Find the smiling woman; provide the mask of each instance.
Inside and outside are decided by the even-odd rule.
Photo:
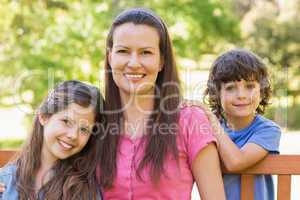
[[[163,65],[159,48],[159,35],[155,28],[145,25],[140,25],[132,23],[126,23],[116,28],[113,38],[114,38],[114,44],[109,53],[109,63],[112,68],[113,78],[117,86],[119,87],[121,95],[129,94],[134,92],[141,94],[153,94],[154,88],[158,73],[161,71]]]
[[[114,127],[116,123],[118,128],[107,128],[109,133],[101,141],[103,145],[99,146],[100,159],[97,176],[99,182],[104,190],[104,198],[111,199],[180,199],[184,200],[191,199],[191,192],[194,181],[196,181],[202,200],[221,200],[225,198],[221,176],[219,161],[210,125],[202,110],[195,107],[181,107],[181,91],[170,38],[166,26],[162,20],[151,11],[140,8],[135,8],[123,11],[114,21],[107,38],[107,47],[105,67],[106,73],[106,83],[105,92],[107,119],[108,127]]]

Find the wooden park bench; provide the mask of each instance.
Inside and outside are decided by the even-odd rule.
[[[254,175],[269,174],[278,175],[277,194],[277,200],[291,200],[291,175],[300,175],[300,155],[269,155],[263,160],[254,166],[240,172],[234,173],[235,174],[241,174],[241,200],[254,200]],[[9,161],[16,152],[17,151],[0,150],[0,167]],[[224,168],[223,173],[229,173]]]
[[[18,151],[10,150],[0,150],[0,167],[1,167],[7,163],[16,153]]]
[[[233,174],[241,174],[241,200],[254,200],[254,175],[260,175],[267,174],[278,175],[277,184],[277,200],[291,200],[291,175],[300,175],[300,155],[270,155],[258,163],[254,166],[240,172],[234,173]],[[227,172],[224,168],[223,173],[231,173]]]

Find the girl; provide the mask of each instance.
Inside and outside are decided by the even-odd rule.
[[[179,107],[181,95],[171,42],[167,29],[163,21],[151,11],[139,8],[123,11],[113,22],[107,40],[107,47],[105,67],[106,73],[106,85],[105,92],[107,117],[108,133],[101,142],[100,149],[100,161],[97,170],[98,181],[104,189],[104,199],[191,199],[192,184],[196,181],[202,200],[225,200],[218,156],[215,145],[215,139],[212,134],[210,125],[202,110],[196,107]]]
[[[225,167],[232,172],[236,172],[248,168],[264,158],[269,153],[279,153],[279,144],[281,131],[278,125],[262,116],[269,100],[271,91],[270,87],[270,83],[266,67],[257,56],[246,50],[236,49],[225,53],[218,57],[211,68],[205,94],[208,96],[209,103],[213,111],[221,121],[221,128],[218,121],[212,114],[207,113],[210,119],[215,122],[216,128],[215,135],[218,142],[218,150]],[[271,175],[255,176],[255,200],[274,200],[274,194],[273,181]],[[228,200],[235,200],[240,199],[240,175],[228,175],[224,174],[224,181],[226,196]]]
[[[96,146],[98,135],[94,127],[96,123],[101,125],[102,117],[100,114],[100,105],[104,102],[97,88],[78,81],[65,81],[54,88],[54,89],[45,99],[39,108],[35,118],[31,135],[26,144],[20,152],[16,159],[0,170],[0,182],[5,184],[5,191],[1,194],[0,199],[16,200],[41,199],[54,199],[52,200],[64,199],[69,200],[74,199],[101,199],[99,191],[96,185],[95,176],[95,172],[96,164],[95,159],[97,156]]]

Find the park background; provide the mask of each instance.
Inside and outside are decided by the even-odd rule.
[[[126,8],[142,6],[152,9],[163,18],[168,27],[173,43],[185,98],[201,100],[206,83],[209,68],[214,60],[220,53],[236,47],[249,49],[262,57],[270,72],[273,89],[271,104],[267,110],[266,116],[281,125],[283,133],[280,149],[282,153],[289,153],[300,154],[300,148],[298,142],[300,138],[300,39],[299,35],[300,25],[300,0],[149,0],[145,1],[137,0],[109,0],[103,1],[81,0],[45,0],[41,1],[27,0],[0,0],[0,139],[0,148],[19,148],[30,129],[32,118],[37,107],[47,93],[53,86],[61,81],[69,79],[77,79],[94,84],[103,91],[104,85],[103,72],[105,49],[105,39],[113,19],[119,12]],[[296,191],[294,186],[293,199],[300,199],[300,191]],[[298,176],[293,182],[300,187]],[[198,199],[197,195],[193,195],[194,199]]]

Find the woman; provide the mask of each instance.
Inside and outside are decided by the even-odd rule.
[[[116,17],[111,27],[107,40],[107,47],[105,67],[106,73],[106,89],[105,93],[108,131],[99,146],[100,158],[97,173],[98,180],[103,189],[105,199],[190,199],[192,187],[195,180],[202,200],[225,199],[218,155],[215,145],[215,139],[212,134],[210,125],[203,111],[196,107],[180,106],[181,95],[171,42],[167,29],[163,21],[151,11],[139,8],[126,10]]]

